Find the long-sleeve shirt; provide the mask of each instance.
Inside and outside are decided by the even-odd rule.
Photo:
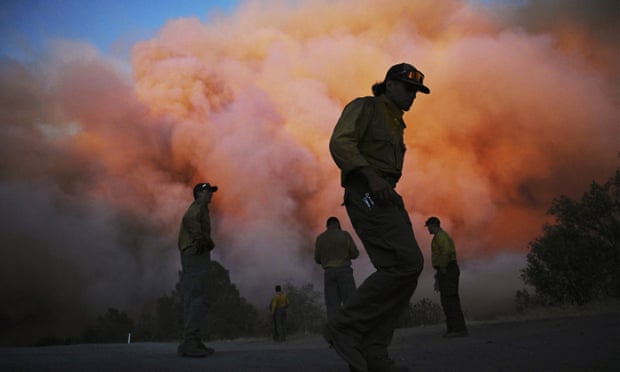
[[[329,268],[348,267],[351,265],[351,259],[355,259],[359,256],[359,252],[350,234],[346,231],[336,228],[329,228],[319,235],[316,240],[315,247],[315,262],[320,265],[325,269]]]
[[[342,172],[341,179],[343,187],[347,177],[352,172],[363,167],[370,167],[382,173],[388,174],[398,180],[402,173],[405,150],[403,137],[406,126],[402,118],[403,112],[389,99],[384,95],[376,97],[364,97],[355,99],[345,107],[335,127],[330,140],[330,151],[334,160]]]
[[[192,246],[199,247],[203,247],[207,250],[213,249],[214,245],[211,235],[211,226],[208,205],[195,200],[188,208],[184,215],[181,223],[178,241],[178,248],[182,251]]]
[[[271,311],[272,315],[275,314],[277,308],[287,308],[289,304],[288,299],[285,293],[281,292],[276,292],[273,297],[272,299],[271,306]]]
[[[431,243],[432,266],[437,269],[445,269],[449,263],[456,262],[456,251],[454,243],[452,238],[443,230],[439,230],[434,236]]]

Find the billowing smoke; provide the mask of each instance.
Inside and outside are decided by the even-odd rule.
[[[51,54],[29,64],[0,60],[0,195],[2,207],[0,322],[9,340],[24,329],[53,332],[112,306],[128,310],[172,290],[180,266],[175,242],[180,217],[191,200],[191,185],[204,180],[220,186],[211,206],[216,248],[213,255],[227,267],[243,296],[262,305],[276,283],[314,283],[321,288],[320,273],[311,257],[314,240],[329,215],[339,216],[345,229],[352,231],[342,205],[338,172],[328,152],[329,135],[344,105],[355,97],[370,94],[371,84],[382,79],[389,66],[406,60],[422,70],[433,94],[419,97],[411,111],[405,115],[407,151],[405,174],[398,187],[412,216],[419,242],[428,258],[430,237],[422,225],[428,215],[437,215],[456,241],[463,270],[463,300],[469,316],[494,313],[472,305],[491,295],[509,302],[519,284],[518,269],[523,266],[527,243],[539,234],[552,198],[561,194],[576,196],[585,191],[592,180],[605,181],[618,165],[619,137],[618,13],[614,1],[588,4],[589,11],[577,12],[578,1],[565,8],[553,0],[518,6],[477,7],[458,0],[381,2],[344,0],[338,1],[247,1],[233,13],[203,22],[194,17],[168,21],[155,38],[133,45],[131,68],[97,53],[91,46],[65,41],[54,46]],[[423,275],[416,298],[433,296],[430,270]],[[361,281],[372,269],[365,254],[353,265]]]

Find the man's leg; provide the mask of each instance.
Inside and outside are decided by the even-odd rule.
[[[450,264],[447,268],[446,273],[440,274],[438,278],[442,278],[439,282],[440,286],[440,292],[442,305],[446,319],[448,333],[462,333],[467,331],[459,297],[458,290],[460,271],[457,264]]]
[[[352,223],[365,248],[378,271],[368,277],[346,302],[342,310],[330,324],[331,332],[336,332],[342,337],[344,351],[356,350],[361,354],[369,353],[373,356],[382,356],[387,363],[387,348],[390,343],[397,319],[404,309],[417,285],[417,279],[423,269],[423,257],[414,235],[411,223],[401,199],[396,205],[368,207],[362,202],[362,193],[347,189],[345,204]],[[351,357],[349,363],[357,360],[355,353],[350,351]]]
[[[355,291],[356,287],[355,281],[353,275],[353,270],[349,267],[339,269],[338,278],[338,288],[340,296],[342,307]]]
[[[208,252],[201,255],[195,255],[195,249],[190,247],[182,252],[181,258],[183,271],[182,276],[182,283],[184,299],[184,324],[182,348],[180,348],[179,353],[191,356],[204,356],[208,354],[201,340],[200,332],[201,324],[206,314],[208,303],[207,304],[206,282],[210,264],[210,257]]]
[[[272,315],[273,327],[273,338],[275,341],[279,340],[278,327],[278,325],[276,319],[276,315],[274,314]]]
[[[340,296],[338,290],[338,279],[336,269],[326,269],[324,272],[324,292],[326,311],[328,320],[332,319],[339,310],[341,306]]]
[[[400,318],[407,307],[417,285],[417,279],[412,283],[409,278],[401,280],[409,285],[404,286],[397,294],[401,301],[396,303],[381,317],[375,322],[374,327],[367,332],[362,342],[361,347],[362,353],[369,361],[372,359],[381,359],[388,358],[387,348],[391,343],[394,332]]]
[[[278,336],[278,341],[284,341],[286,338],[286,332],[284,323],[285,319],[285,310],[281,308],[277,308],[275,313],[275,317],[276,325]]]

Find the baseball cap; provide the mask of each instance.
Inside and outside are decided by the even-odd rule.
[[[405,63],[401,63],[391,67],[386,74],[385,81],[392,80],[397,80],[405,82],[416,86],[419,91],[426,94],[430,94],[430,89],[423,84],[424,74],[413,66],[409,64]]]
[[[218,187],[213,185],[213,186],[209,183],[199,183],[194,186],[193,191],[194,198],[196,198],[199,192],[201,192],[205,190],[208,190],[212,192],[216,192],[218,189]]]
[[[440,222],[439,218],[433,216],[433,217],[428,218],[426,222],[425,221],[425,226],[434,225],[440,225]]]

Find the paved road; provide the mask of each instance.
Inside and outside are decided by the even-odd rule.
[[[402,329],[397,331],[391,352],[395,359],[417,371],[620,371],[620,313],[601,315],[541,320],[470,324],[470,338],[444,339],[440,337],[443,327],[439,326]],[[266,339],[246,341],[226,341],[209,343],[216,351],[215,355],[201,359],[176,357],[176,343],[97,344],[22,348],[0,348],[0,371],[74,371],[147,372],[170,371],[247,372],[261,371],[272,372],[347,372],[348,368],[332,349],[328,348],[320,336],[297,336],[282,344],[278,344]]]

